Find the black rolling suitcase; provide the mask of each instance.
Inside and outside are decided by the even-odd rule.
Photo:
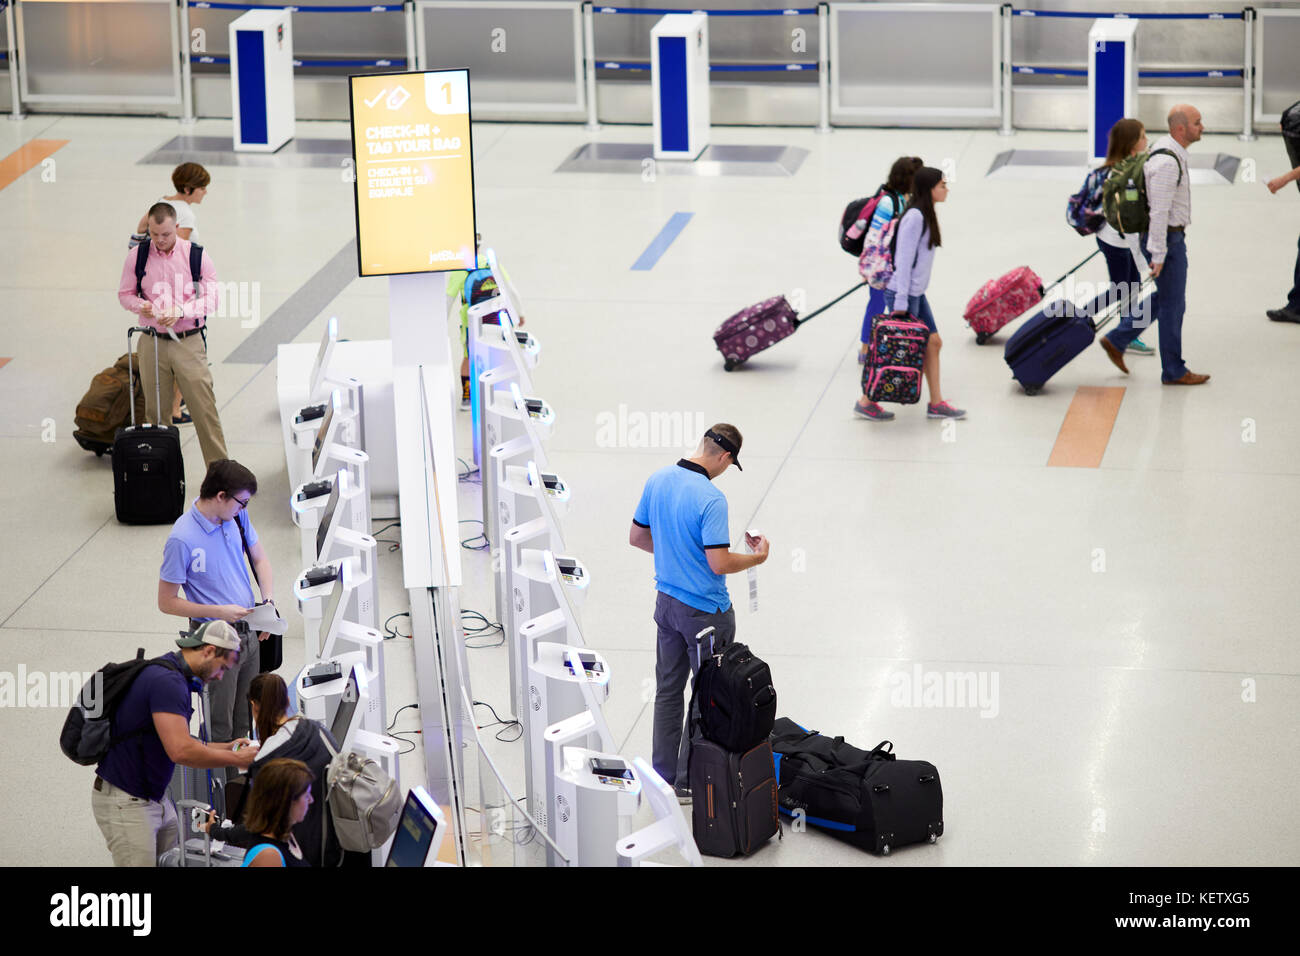
[[[768,739],[744,753],[734,753],[709,740],[697,739],[692,742],[689,763],[689,777],[692,794],[693,833],[699,851],[704,854],[723,857],[752,854],[779,832],[777,790],[771,744]]]
[[[123,524],[161,524],[174,522],[183,513],[185,506],[185,475],[178,428],[170,425],[137,424],[134,405],[131,406],[131,425],[118,430],[112,449],[116,519]],[[155,376],[157,406],[161,412],[160,386],[156,367]],[[131,356],[131,335],[143,329],[133,328],[127,332],[128,356]]]
[[[1107,289],[1082,307],[1067,300],[1054,300],[1025,322],[1007,342],[1003,357],[1027,395],[1034,395],[1059,371],[1095,341],[1096,334],[1124,309],[1124,301]],[[1154,280],[1146,279],[1139,289],[1140,308],[1150,309],[1149,299],[1154,288]]]

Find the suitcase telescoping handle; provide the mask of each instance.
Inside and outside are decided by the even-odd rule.
[[[703,638],[707,633],[710,643],[710,657],[715,654],[714,638],[715,626],[709,626],[698,632],[695,637],[696,647],[697,667],[697,671],[702,668],[702,663],[701,646]]]
[[[142,327],[132,327],[127,330],[127,341],[128,373],[132,395],[134,394],[134,376],[132,359],[131,336],[137,332],[145,333],[152,331]],[[157,343],[155,343],[154,351],[155,355],[155,379],[157,408],[161,426],[162,410],[160,398],[159,353]],[[137,426],[135,415],[135,405],[134,398],[130,401],[131,423],[132,428]]]
[[[1156,280],[1149,276],[1140,283],[1135,296],[1131,297],[1125,295],[1123,289],[1114,302],[1101,312],[1100,317],[1093,317],[1094,333],[1099,332],[1104,328],[1117,316],[1131,304],[1139,304],[1156,284]]]
[[[861,288],[869,284],[864,280],[824,305],[805,316],[796,318],[792,320],[792,325],[796,328],[816,316],[824,312]]]
[[[1042,294],[1045,298],[1047,292],[1052,289],[1081,268],[1094,257],[1100,254],[1102,250],[1099,248],[1080,262],[1049,284],[1042,288]]]

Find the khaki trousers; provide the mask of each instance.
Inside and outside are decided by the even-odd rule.
[[[216,404],[212,379],[202,334],[195,334],[173,341],[166,333],[160,338],[142,333],[138,344],[136,360],[140,371],[146,406],[146,417],[150,423],[169,425],[174,382],[178,387],[192,417],[206,467],[216,460],[228,458],[224,436]],[[158,405],[159,392],[164,400],[164,409],[160,412]],[[157,381],[155,385],[155,349],[157,349]]]
[[[176,810],[168,796],[161,801],[151,801],[136,797],[103,780],[102,791],[92,789],[91,799],[94,815],[117,867],[156,867],[158,857],[166,850],[178,845],[179,827]]]

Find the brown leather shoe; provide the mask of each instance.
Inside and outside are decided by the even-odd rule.
[[[1123,360],[1123,353],[1108,340],[1105,336],[1100,339],[1100,345],[1115,366],[1127,375],[1129,372]]]
[[[1190,370],[1178,379],[1162,383],[1168,385],[1197,385],[1202,384],[1209,380],[1210,374],[1202,374],[1191,372]]]

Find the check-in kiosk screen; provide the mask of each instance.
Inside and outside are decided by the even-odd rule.
[[[342,747],[356,710],[359,696],[359,692],[354,669],[350,672],[333,721],[331,725],[330,732],[338,745]]]

